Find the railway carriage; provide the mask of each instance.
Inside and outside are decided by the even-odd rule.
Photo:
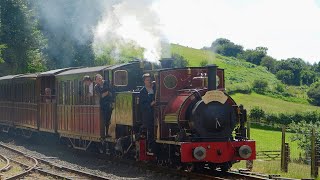
[[[56,122],[57,114],[57,100],[56,75],[60,73],[61,73],[70,69],[76,69],[74,68],[65,68],[63,69],[58,69],[40,73],[37,77],[38,82],[39,80],[40,87],[39,85],[40,91],[40,97],[38,101],[39,111],[39,119],[38,123],[39,131],[47,132],[52,133],[56,133],[57,131],[57,120]],[[50,89],[51,93],[49,97],[45,93],[46,88]],[[47,98],[49,98],[49,101],[47,101]]]
[[[12,95],[13,97],[13,89],[14,91],[12,79],[15,77],[20,76],[18,75],[7,75],[9,76],[0,77],[0,123],[2,126],[2,131],[4,131],[8,132],[9,128],[12,127],[13,127],[13,107],[14,109],[13,103],[14,101]]]
[[[13,82],[13,92],[12,96],[13,100],[13,116],[12,121],[15,127],[22,129],[22,133],[27,136],[31,135],[29,130],[34,131],[38,131],[38,123],[39,119],[38,115],[39,111],[38,106],[38,101],[40,97],[40,92],[39,83],[37,79],[38,74],[28,74],[14,77],[12,80]]]
[[[101,74],[104,78],[109,80],[111,85],[115,92],[115,101],[114,105],[115,107],[111,119],[110,132],[113,136],[108,140],[113,142],[115,138],[121,136],[116,129],[122,128],[127,129],[126,125],[131,124],[132,118],[131,114],[127,114],[132,112],[132,106],[127,106],[131,95],[130,90],[136,88],[139,82],[136,77],[141,76],[142,72],[139,67],[140,65],[138,61],[130,63],[112,66],[105,66],[82,68],[69,70],[56,75],[58,95],[57,104],[57,131],[61,137],[68,138],[74,148],[83,149],[87,149],[92,142],[99,143],[103,141],[105,136],[105,132],[104,125],[101,119],[99,99],[95,93],[91,97],[85,96],[88,92],[88,87],[83,85],[82,78],[86,75],[90,76],[94,81],[95,76],[97,73]]]

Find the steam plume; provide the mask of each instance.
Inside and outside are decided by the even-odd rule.
[[[113,44],[117,48],[124,44],[133,42],[139,47],[144,48],[144,58],[149,61],[156,62],[160,59],[163,52],[167,55],[162,55],[163,56],[167,56],[170,54],[168,42],[165,39],[160,29],[159,19],[156,13],[152,9],[152,1],[148,0],[123,0],[118,3],[114,4],[106,10],[104,15],[102,19],[98,24],[94,31],[94,50],[97,55],[102,52],[104,47],[108,44]],[[118,50],[113,53],[116,59]]]

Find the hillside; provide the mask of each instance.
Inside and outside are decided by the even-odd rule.
[[[266,68],[249,63],[239,59],[222,56],[214,53],[210,51],[191,48],[175,44],[171,44],[171,52],[178,54],[182,56],[189,61],[189,66],[200,66],[200,62],[207,59],[209,64],[217,64],[221,68],[225,69],[225,73],[226,87],[227,91],[234,89],[242,89],[251,88],[254,80],[259,79],[263,79],[268,81],[269,87],[270,89],[274,89],[276,85],[281,83],[275,76],[275,75],[267,71]],[[287,113],[300,112],[308,110],[312,111],[316,110],[320,111],[320,107],[310,105],[306,98],[306,93],[305,87],[299,87],[287,86],[286,90],[297,97],[273,97],[269,95],[267,96],[254,93],[248,94],[235,94],[231,96],[238,102],[242,104],[249,110],[255,106],[259,106],[267,112],[280,112]]]
[[[174,44],[172,44],[171,48],[171,52],[174,53],[179,54],[189,61],[189,66],[199,66],[202,60],[208,60],[208,64],[216,64],[221,68],[225,69],[226,88],[239,88],[247,86],[251,86],[252,82],[256,79],[263,79],[268,81],[270,87],[273,88],[276,84],[281,82],[275,77],[275,75],[267,71],[264,67],[255,65],[244,61],[233,58],[222,56],[206,50],[202,50],[186,47]]]

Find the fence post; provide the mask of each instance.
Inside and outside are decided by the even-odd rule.
[[[316,139],[315,130],[313,127],[311,135],[311,176],[317,178],[318,174],[317,160],[316,153]]]
[[[290,146],[286,143],[285,142],[285,135],[286,127],[284,126],[282,126],[282,139],[281,154],[281,171],[286,172],[288,172],[288,159],[289,161],[288,154],[288,146]]]

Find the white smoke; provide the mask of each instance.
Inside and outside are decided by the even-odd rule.
[[[162,57],[164,57],[160,55],[164,52],[164,56],[168,56],[170,53],[170,48],[169,44],[164,37],[160,29],[159,19],[157,15],[152,8],[152,1],[148,0],[123,0],[116,4],[112,5],[112,7],[107,10],[105,15],[94,30],[94,42],[93,44],[95,52],[98,56],[102,51],[103,53],[103,48],[107,45],[111,45],[117,48],[121,47],[123,44],[130,43],[134,42],[138,47],[144,48],[144,58],[149,61],[153,62],[157,62]],[[114,54],[117,59],[117,53],[119,53],[119,49],[112,53]]]

